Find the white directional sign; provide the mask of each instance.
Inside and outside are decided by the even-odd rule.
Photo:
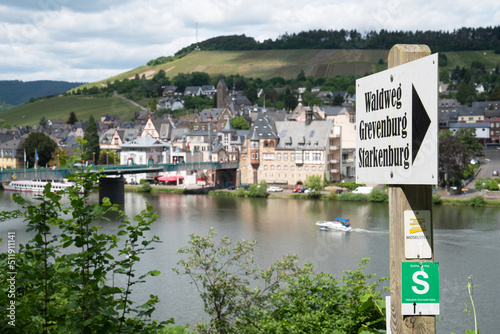
[[[437,184],[438,156],[438,115],[437,111],[438,101],[438,55],[435,54],[356,80],[356,183],[401,184]]]
[[[428,259],[432,258],[432,251],[431,246],[432,242],[431,235],[432,227],[431,214],[430,210],[419,210],[421,211],[406,210],[404,213],[405,246],[405,259]]]

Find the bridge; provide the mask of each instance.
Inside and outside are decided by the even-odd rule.
[[[237,174],[237,170],[239,167],[239,162],[199,162],[197,163],[161,164],[147,166],[137,165],[97,165],[89,167],[90,173],[97,173],[104,176],[99,183],[100,198],[105,197],[109,197],[112,203],[123,203],[124,199],[124,180],[123,175],[128,174],[135,174],[156,175],[167,172],[211,170],[213,174],[213,179],[216,184],[236,184]],[[0,183],[9,182],[15,180],[33,180],[38,179],[49,180],[62,179],[72,174],[82,172],[87,167],[73,167],[71,168],[49,168],[27,169],[6,169],[0,172]]]

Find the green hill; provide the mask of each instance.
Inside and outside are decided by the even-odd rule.
[[[47,120],[54,119],[60,119],[67,120],[70,112],[75,111],[78,120],[86,121],[92,114],[97,121],[102,114],[118,115],[123,120],[128,121],[133,119],[134,113],[141,109],[134,106],[128,102],[118,97],[99,97],[77,96],[59,96],[51,98],[42,99],[13,108],[0,114],[0,124],[7,123],[11,125],[24,126],[28,125],[32,126],[37,124],[43,115]]]
[[[226,75],[241,75],[247,77],[260,78],[264,80],[278,76],[288,79],[294,78],[303,70],[306,76],[319,77],[332,77],[338,75],[347,75],[362,76],[368,73],[373,73],[386,69],[388,50],[258,50],[256,51],[194,51],[183,57],[160,65],[152,66],[142,66],[116,76],[93,83],[77,87],[79,88],[105,85],[116,80],[132,79],[137,75],[151,78],[160,70],[165,70],[167,77],[173,78],[180,73],[205,72],[211,76]],[[445,69],[450,70],[457,66],[468,67],[475,61],[483,62],[488,70],[500,64],[500,54],[496,54],[491,50],[484,51],[460,51],[444,52],[449,60]],[[383,65],[378,62],[383,59]]]
[[[133,79],[137,73],[140,76],[145,75],[149,79],[162,68],[166,73],[167,77],[173,78],[180,73],[205,72],[212,76],[237,74],[248,77],[260,78],[264,80],[279,76],[288,79],[294,78],[303,70],[306,76],[321,77],[329,77],[339,75],[359,75],[382,70],[385,66],[379,64],[379,59],[387,59],[388,51],[384,50],[257,50],[255,51],[196,51],[176,60],[156,66],[142,66],[114,77],[109,78],[92,84],[82,86],[91,86],[97,84],[105,84],[109,81],[122,80],[126,78]]]
[[[28,102],[32,98],[36,98],[50,95],[63,93],[82,84],[74,82],[44,80],[34,81],[6,80],[0,80],[0,100],[15,106]]]

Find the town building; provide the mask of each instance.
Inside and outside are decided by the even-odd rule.
[[[301,122],[279,121],[275,122],[267,118],[265,114],[260,113],[254,122],[247,137],[246,147],[240,157],[241,183],[258,183],[263,180],[270,184],[292,187],[303,185],[307,177],[311,175],[318,175],[332,182],[339,182],[341,178],[341,162],[340,158],[341,146],[341,128],[334,126],[332,121],[316,121],[308,120]]]
[[[169,163],[172,146],[171,144],[151,137],[142,137],[130,141],[120,145],[120,161],[121,165],[153,165],[161,163]]]

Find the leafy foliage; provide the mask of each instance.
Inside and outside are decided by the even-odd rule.
[[[478,190],[483,190],[483,189],[495,191],[499,190],[499,186],[497,180],[492,179],[491,177],[486,177],[488,178],[477,178],[475,182],[475,189]]]
[[[28,135],[21,148],[26,151],[27,160],[30,166],[35,166],[35,149],[39,158],[38,162],[38,166],[45,166],[50,160],[53,153],[56,149],[57,145],[51,138],[44,134],[40,132],[33,132]]]
[[[468,202],[467,204],[473,207],[483,207],[485,204],[485,200],[484,196],[480,195],[477,195],[466,201]]]
[[[216,235],[212,228],[207,236],[190,235],[189,245],[179,249],[178,253],[185,254],[187,258],[180,260],[174,270],[179,274],[188,275],[200,293],[206,311],[211,317],[208,324],[197,324],[198,333],[296,333],[356,333],[362,329],[371,329],[384,328],[385,313],[383,300],[377,288],[385,279],[368,284],[373,275],[363,274],[364,266],[369,260],[363,260],[356,271],[346,271],[339,281],[329,274],[314,275],[311,263],[299,268],[296,255],[287,255],[264,270],[255,264],[253,256],[255,241],[240,241],[233,246],[232,241],[226,237],[222,237],[218,243],[214,240]]]
[[[98,161],[100,153],[99,142],[99,137],[95,120],[92,114],[89,118],[89,122],[85,130],[83,140],[84,138],[83,145],[83,160],[93,160]]]
[[[258,185],[256,184],[251,184],[249,187],[248,196],[251,197],[259,197],[264,198],[268,197],[269,193],[267,191],[267,184],[265,181],[261,181]]]
[[[242,35],[223,36],[211,38],[198,44],[203,50],[224,50],[228,51],[241,50],[263,50],[286,49],[388,49],[404,40],[406,44],[421,44],[423,40],[434,51],[493,50],[498,49],[498,39],[500,39],[500,26],[483,28],[462,28],[447,32],[441,31],[424,31],[410,32],[381,30],[362,33],[355,30],[325,30],[319,29],[290,34],[284,33],[274,40],[268,39],[261,42],[257,41],[253,38]],[[184,54],[192,51],[196,48],[197,44],[193,44],[178,51],[176,55]]]
[[[33,203],[16,194],[13,199],[24,209],[0,213],[0,220],[11,219],[13,215],[24,218],[28,225],[27,232],[35,233],[33,239],[24,245],[19,245],[19,250],[15,257],[16,284],[15,288],[16,314],[15,328],[5,321],[0,323],[0,331],[12,333],[149,333],[164,326],[165,322],[148,321],[159,298],[152,295],[143,305],[135,305],[131,298],[132,287],[143,282],[146,276],[157,276],[160,272],[153,270],[136,277],[135,266],[146,251],[159,240],[156,236],[146,239],[145,233],[157,218],[150,205],[134,218],[135,226],[120,212],[121,222],[118,234],[99,233],[100,227],[94,224],[110,211],[118,211],[116,206],[111,206],[107,199],[103,200],[103,206],[89,202],[89,194],[99,176],[85,169],[81,173],[69,176],[76,186],[64,191],[53,192],[49,182],[41,195],[36,196]],[[109,277],[113,274],[125,276],[125,284],[119,288],[110,282]],[[0,271],[0,289],[7,291],[7,271]],[[7,268],[7,257],[5,253],[0,256],[0,264]],[[0,302],[6,306],[9,302],[6,294],[0,294]],[[8,309],[2,308],[0,314],[3,318],[7,317]]]
[[[231,125],[235,130],[247,130],[250,128],[246,119],[238,116],[239,117],[234,117],[230,119]]]
[[[374,202],[388,202],[388,194],[385,192],[376,187],[375,186],[368,196],[369,201]]]
[[[324,188],[323,183],[323,178],[319,175],[311,175],[307,176],[304,182],[304,186],[307,188],[310,188],[317,192],[321,191]]]

